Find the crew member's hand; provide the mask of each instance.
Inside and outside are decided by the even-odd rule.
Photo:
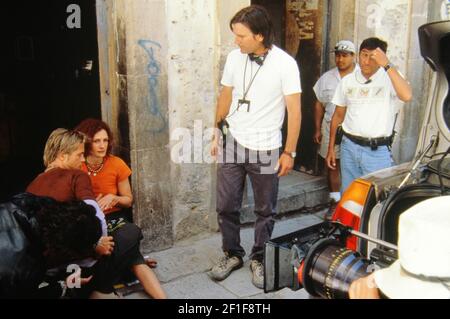
[[[109,194],[108,194],[104,196],[101,193],[96,199],[100,208],[104,211],[108,210],[114,207],[118,204],[119,200],[119,198],[117,195]]]
[[[349,290],[349,299],[380,299],[380,295],[374,278],[374,274],[369,275],[369,276],[358,279],[351,284]]]
[[[337,169],[336,164],[336,157],[334,149],[329,149],[327,155],[326,159],[325,160],[328,168],[332,170],[336,170]]]
[[[373,50],[370,57],[372,59],[381,67],[385,67],[389,62],[389,60],[384,52],[379,48]]]
[[[286,175],[293,169],[294,165],[294,159],[288,155],[283,153],[280,157],[278,161],[277,165],[275,168],[276,171],[279,171],[278,177],[284,176]]]
[[[96,253],[101,256],[106,255],[106,256],[111,255],[114,249],[114,246],[115,244],[113,240],[113,237],[109,236],[102,236],[99,241],[95,249]]]
[[[322,139],[322,135],[321,130],[315,130],[315,132],[313,138],[314,143],[319,144],[321,144]]]
[[[86,278],[80,278],[80,281],[81,285],[85,285],[85,284],[89,283],[89,282],[92,278],[93,276],[92,275]]]

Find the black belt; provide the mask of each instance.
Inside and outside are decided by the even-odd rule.
[[[372,150],[376,150],[379,146],[391,146],[392,144],[394,135],[393,135],[386,137],[370,138],[366,138],[358,136],[353,135],[348,133],[343,130],[344,135],[349,139],[358,145],[371,147]]]

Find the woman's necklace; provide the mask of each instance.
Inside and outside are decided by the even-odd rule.
[[[95,176],[100,172],[104,165],[104,158],[103,158],[101,163],[96,165],[89,164],[86,158],[86,166],[88,170],[88,175],[92,175]]]

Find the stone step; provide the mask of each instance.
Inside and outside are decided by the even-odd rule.
[[[277,209],[277,213],[279,216],[306,208],[312,207],[329,202],[329,193],[325,176],[315,176],[297,171],[293,171],[280,179]],[[254,222],[256,218],[253,212],[254,208],[254,199],[250,181],[248,177],[244,194],[243,203],[241,211],[241,223],[250,223]]]

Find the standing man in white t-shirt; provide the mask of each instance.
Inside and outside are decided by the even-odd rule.
[[[224,155],[224,162],[219,162],[217,176],[217,203],[218,221],[222,237],[222,248],[225,254],[217,263],[208,274],[213,280],[223,280],[234,270],[242,266],[245,252],[240,243],[240,213],[246,176],[249,176],[254,195],[256,220],[255,225],[255,241],[250,256],[251,260],[252,282],[257,288],[263,288],[264,283],[263,262],[264,243],[270,239],[273,229],[276,210],[279,177],[287,174],[293,168],[296,148],[300,130],[301,116],[300,100],[301,92],[300,76],[297,64],[293,58],[273,44],[274,37],[272,23],[266,10],[260,6],[253,5],[240,10],[230,21],[230,27],[235,36],[235,42],[240,48],[228,54],[221,83],[223,87],[218,100],[216,114],[216,124],[220,127],[225,123],[224,131],[226,146],[220,148],[218,133],[214,138],[211,153],[214,156]],[[282,136],[281,131],[286,109],[288,114],[288,131],[286,144],[282,150]]]
[[[354,179],[378,170],[392,166],[392,159],[390,151],[390,146],[392,142],[397,109],[395,104],[399,99],[404,102],[410,101],[412,97],[412,91],[410,85],[389,61],[386,55],[387,49],[387,43],[377,38],[368,38],[361,43],[359,54],[359,63],[360,69],[342,79],[332,101],[336,106],[331,124],[330,143],[326,160],[329,168],[333,170],[337,169],[336,164],[336,155],[333,147],[335,140],[337,127],[341,122],[344,133],[341,145],[341,161],[342,189],[343,193]]]
[[[332,99],[335,93],[337,87],[342,78],[351,73],[355,70],[355,57],[356,51],[355,46],[352,41],[342,40],[337,43],[334,49],[336,67],[323,74],[316,83],[313,88],[316,98],[314,118],[315,120],[315,132],[313,138],[315,143],[320,145],[319,152],[320,157],[325,160],[328,151],[330,131],[330,124],[336,106],[332,103]],[[330,209],[331,213],[334,205],[340,201],[340,174],[339,169],[333,170],[326,169],[330,194],[330,199],[334,204]],[[335,145],[335,153],[337,166],[339,167],[339,162],[340,154],[339,145]]]

